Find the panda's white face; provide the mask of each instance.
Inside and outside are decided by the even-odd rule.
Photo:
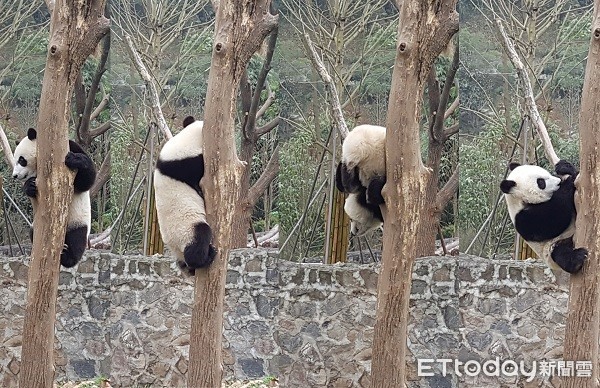
[[[15,149],[13,158],[15,166],[13,170],[13,178],[20,180],[26,180],[32,177],[35,177],[37,173],[36,146],[36,141],[35,130],[29,129],[28,136],[22,139]]]
[[[519,165],[513,169],[506,179],[501,184],[501,188],[504,193],[509,206],[514,208],[520,205],[521,207],[525,204],[537,204],[549,201],[554,192],[558,190],[561,182],[561,178],[551,175],[546,169],[533,165]]]

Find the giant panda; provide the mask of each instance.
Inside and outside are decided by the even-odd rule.
[[[183,129],[163,145],[157,161],[154,176],[155,200],[160,231],[164,242],[176,257],[181,268],[190,274],[194,273],[195,269],[209,266],[213,261],[217,251],[212,244],[212,229],[207,223],[204,197],[200,185],[200,181],[204,174],[203,143],[202,131],[204,122],[195,120],[191,115],[183,120]]]
[[[510,217],[517,231],[541,259],[542,257],[552,269],[560,268],[569,273],[577,273],[582,267],[588,251],[584,248],[574,248],[573,236],[575,232],[576,209],[574,202],[575,187],[574,182],[578,172],[569,162],[562,160],[555,165],[555,173],[561,177],[554,176],[542,167],[531,165],[521,165],[512,162],[509,167],[511,171],[507,178],[501,182],[500,186],[506,201]]]
[[[65,158],[65,165],[70,169],[76,171],[73,187],[74,191],[68,217],[64,246],[61,254],[60,263],[65,267],[73,267],[80,261],[87,246],[91,223],[91,208],[89,191],[95,181],[96,175],[96,170],[93,162],[80,145],[69,139],[69,151]],[[20,141],[14,150],[14,164],[13,177],[24,182],[23,188],[26,195],[31,198],[34,214],[37,209],[37,188],[36,184],[37,170],[36,150],[37,144],[37,133],[35,129],[29,128],[27,136]],[[31,236],[33,240],[33,230]]]
[[[351,236],[361,236],[374,229],[381,227],[383,223],[383,219],[380,207],[384,202],[381,192],[386,180],[385,155],[385,147],[386,129],[380,126],[370,125],[360,125],[351,130],[342,145],[342,157],[336,169],[336,187],[341,191],[348,194],[343,208],[351,220]]]

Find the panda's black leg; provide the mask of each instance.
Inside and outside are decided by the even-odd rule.
[[[37,189],[36,178],[34,177],[30,177],[32,178],[27,179],[23,185],[23,190],[26,195],[31,198],[36,198],[37,196]]]
[[[366,196],[367,203],[375,205],[380,205],[385,203],[384,199],[382,195],[382,189],[386,182],[386,177],[375,177],[369,184],[367,189]]]
[[[189,272],[193,274],[193,271],[197,268],[201,268],[209,266],[213,261],[217,253],[215,248],[211,245],[212,237],[212,231],[209,225],[201,221],[194,226],[194,241],[185,247],[184,254],[185,264]]]
[[[583,265],[588,253],[585,248],[580,248],[574,249],[573,238],[568,238],[557,242],[552,250],[551,257],[556,264],[565,271],[571,273],[576,273],[580,271]]]
[[[65,237],[65,246],[61,254],[61,265],[68,268],[75,266],[80,261],[87,246],[87,226],[81,226],[74,229],[67,230]]]
[[[345,163],[341,162],[338,165],[336,172],[336,185],[338,189],[343,192],[350,193],[355,193],[359,191],[362,186],[359,177],[359,172],[358,167],[354,167],[353,169],[349,169]]]
[[[78,193],[88,191],[94,183],[96,176],[96,172],[94,164],[90,157],[84,153],[76,153],[69,151],[65,158],[65,164],[69,169],[78,171],[77,172],[74,182],[74,190]]]

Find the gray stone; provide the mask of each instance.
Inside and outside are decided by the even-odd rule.
[[[412,283],[411,290],[411,294],[418,294],[416,295],[424,294],[425,290],[428,288],[428,284],[425,281],[421,280],[413,280]]]
[[[477,331],[472,331],[467,333],[466,337],[470,345],[476,349],[482,351],[491,344],[493,337],[489,332],[481,333]]]
[[[279,298],[273,298],[262,295],[260,295],[255,299],[256,307],[257,311],[260,316],[266,318],[271,318],[278,313],[280,301]]]
[[[453,388],[454,386],[452,382],[452,380],[451,375],[447,374],[446,376],[436,374],[436,375],[430,377],[426,377],[427,382],[429,387],[432,388]]]
[[[245,375],[249,378],[253,378],[264,377],[265,375],[263,362],[262,360],[251,358],[253,359],[244,358],[238,359],[238,361]]]
[[[74,371],[79,378],[87,379],[96,377],[95,364],[94,360],[74,360],[70,363]]]
[[[451,306],[447,306],[442,309],[443,313],[444,321],[447,328],[453,330],[457,330],[461,326],[460,317],[458,312],[455,307]]]

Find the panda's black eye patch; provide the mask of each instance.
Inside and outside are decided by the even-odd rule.
[[[539,188],[539,189],[544,190],[546,187],[546,181],[542,178],[538,178],[537,180],[537,184]]]
[[[20,156],[18,160],[18,164],[24,167],[28,166],[27,165],[27,160],[22,156]]]

